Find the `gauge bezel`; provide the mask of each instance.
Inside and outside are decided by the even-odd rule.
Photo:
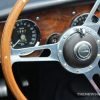
[[[75,21],[76,21],[81,17],[85,15],[89,15],[89,13],[83,13],[81,14],[80,14],[72,20],[70,27],[76,27],[74,26],[73,25]],[[75,25],[78,26],[82,26],[80,25]],[[93,16],[98,17],[96,15]]]
[[[40,45],[41,35],[40,29],[38,25],[37,26],[36,22],[30,19],[18,19],[16,22],[16,23],[20,21],[28,21],[34,24],[34,26],[36,29],[37,31],[38,29],[38,35],[36,36],[38,36],[34,46],[33,47],[39,46]],[[29,47],[19,48],[17,49],[12,47],[12,46],[11,44],[11,49],[18,50],[23,50],[27,48],[31,48]],[[28,50],[30,51],[24,54],[23,55],[23,56],[31,54],[33,51]],[[15,25],[16,25],[16,24],[15,23]],[[12,40],[11,41],[12,43]]]
[[[53,32],[55,33],[50,34],[46,40],[46,44],[48,44],[48,40],[54,35],[59,35],[60,36],[59,39],[60,41],[61,33]],[[54,44],[53,42],[52,44]]]

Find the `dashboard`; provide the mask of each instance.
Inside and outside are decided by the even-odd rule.
[[[43,50],[34,52],[30,51],[30,48],[33,47],[46,44],[53,44],[59,42],[59,40],[62,34],[71,27],[82,25],[85,21],[93,5],[93,2],[96,0],[83,0],[85,1],[79,0],[30,0],[30,1],[24,9],[23,13],[20,15],[17,21],[13,30],[13,33],[11,43],[11,49],[18,50],[22,50],[23,52],[22,56],[32,57],[35,56],[40,56],[42,55],[44,51]],[[4,3],[8,1],[7,0],[3,0],[0,2],[2,6],[0,6],[0,41],[2,37],[2,33],[6,22],[6,19],[13,6],[16,1],[17,0],[12,0],[8,2],[10,3]],[[93,17],[92,20],[94,23],[98,22],[100,15],[99,13],[100,9],[99,7],[96,13]],[[0,63],[1,61],[1,44],[0,46]],[[100,31],[100,29],[99,31],[98,34]],[[5,49],[7,49],[6,47]],[[46,53],[47,55],[47,52]]]
[[[13,31],[12,39],[11,44],[11,48],[14,49],[19,49],[24,50],[26,48],[30,49],[30,47],[32,47],[45,44],[50,44],[58,42],[60,37],[64,32],[65,31],[70,27],[79,26],[77,25],[82,25],[87,17],[90,10],[91,10],[92,4],[85,4],[78,6],[72,6],[70,7],[65,5],[61,6],[54,7],[46,9],[35,11],[33,10],[32,12],[28,13],[27,12],[19,17],[18,21],[17,21]],[[29,50],[26,52],[22,54],[25,56],[40,56],[42,52],[43,51],[32,52]],[[5,21],[1,21],[0,26],[0,39],[2,34],[2,33],[5,23]],[[100,16],[97,11],[92,20],[95,22],[99,21],[98,20],[99,15]]]
[[[74,3],[78,3],[76,2],[84,3],[88,3],[96,1],[94,0],[83,0],[85,1],[79,0],[30,0],[30,2],[25,6],[24,11],[27,11],[35,9],[46,8],[46,7],[58,5],[65,4],[65,3],[67,4],[71,3],[69,4]],[[1,1],[0,2],[1,6],[0,7],[0,17],[4,17],[4,16],[8,15],[11,10],[13,6],[16,2],[16,0],[12,0],[8,2],[10,3],[4,3],[9,1],[7,0],[3,0]]]

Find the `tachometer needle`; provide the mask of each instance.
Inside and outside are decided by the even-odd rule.
[[[13,43],[13,48],[20,42],[20,38],[14,45]]]

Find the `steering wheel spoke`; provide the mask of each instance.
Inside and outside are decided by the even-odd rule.
[[[16,62],[31,62],[44,61],[59,61],[57,54],[57,43],[54,44],[44,45],[28,48],[29,49],[26,48],[22,50],[21,49],[17,50],[16,48],[16,50],[12,48],[11,51],[11,60],[12,64]],[[46,50],[44,49],[49,49],[50,51],[50,55],[47,57],[21,57],[25,54],[24,53],[31,51],[34,52],[38,50]]]
[[[100,96],[100,89],[96,83],[93,78],[95,75],[99,75],[100,77],[100,69],[98,65],[94,68],[94,69],[89,72],[85,73],[86,78],[87,78],[93,87],[96,92],[97,92],[98,96]]]
[[[100,18],[99,18],[97,23],[90,22],[84,23],[84,26],[87,26],[91,28],[97,32],[98,32],[98,31],[100,27]]]
[[[95,30],[98,31],[98,30],[100,26],[100,18],[99,18],[97,23],[92,22],[92,19],[96,11],[100,4],[100,0],[97,0],[95,4],[89,14],[85,22],[84,21],[84,26],[86,26],[90,27]]]

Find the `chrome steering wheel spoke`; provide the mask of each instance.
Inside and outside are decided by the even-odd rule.
[[[26,49],[28,48],[22,49],[24,50],[11,49],[11,63],[14,64],[16,62],[32,62],[45,61],[59,61],[57,51],[57,45],[59,44],[56,43],[54,44],[44,45],[33,47]],[[24,53],[29,51],[29,50],[33,52],[40,50],[46,50],[44,49],[49,49],[50,51],[50,55],[47,57],[21,57],[25,54]]]
[[[89,27],[97,32],[98,32],[98,31],[100,27],[100,18],[99,18],[97,23],[90,22],[84,23],[84,27],[85,26]]]
[[[100,18],[99,18],[97,23],[92,22],[92,18],[94,15],[96,11],[100,4],[100,0],[97,0],[95,4],[89,14],[86,20],[83,25],[86,26],[90,27],[96,31],[98,31],[98,30],[100,27]]]
[[[93,78],[95,74],[96,75],[99,75],[100,77],[100,69],[98,64],[96,67],[89,72],[85,73],[84,74],[89,81],[91,85],[92,85],[94,89],[97,93],[98,96],[100,96],[100,89],[96,83]]]
[[[90,27],[91,29],[95,30],[95,31],[97,34],[100,27],[100,18],[98,18],[98,22],[96,23],[92,22],[92,19],[96,11],[100,4],[100,0],[97,0],[95,4],[89,14],[86,20],[83,25],[84,26]],[[100,89],[96,83],[93,77],[96,75],[99,75],[100,77],[100,69],[98,64],[98,62],[96,67],[94,66],[95,67],[91,70],[85,73],[84,74],[91,84],[97,93],[99,97],[100,95]],[[100,48],[100,40],[96,41],[99,42],[96,44],[99,44],[98,47],[99,48],[98,51]],[[100,59],[100,54],[97,55],[98,59]],[[100,51],[97,52],[100,53]]]

